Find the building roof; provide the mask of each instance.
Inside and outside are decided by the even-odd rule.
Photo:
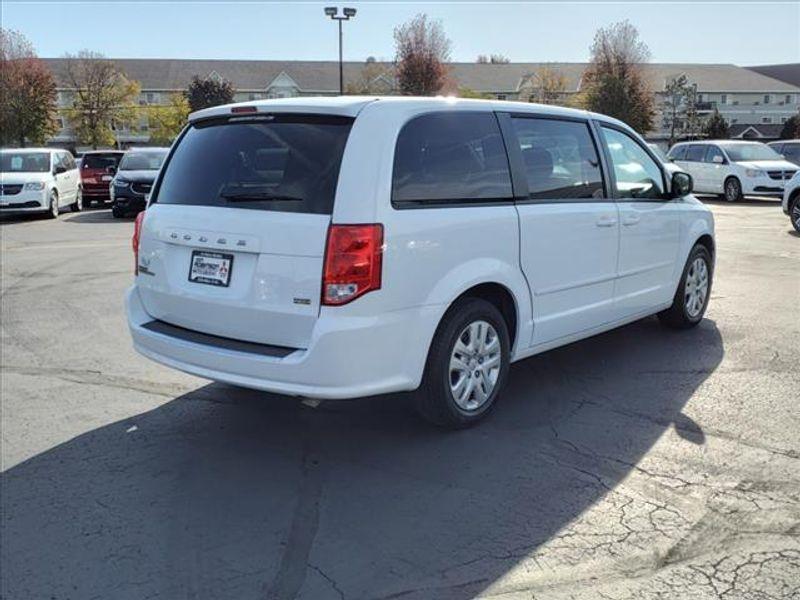
[[[768,65],[748,67],[749,70],[753,71],[765,76],[782,81],[791,85],[800,87],[800,63],[791,63],[785,64]]]
[[[279,76],[284,83],[296,84],[301,92],[338,92],[338,63],[334,61],[209,60],[181,59],[112,59],[129,78],[139,81],[143,90],[184,90],[194,75],[205,77],[214,74],[231,82],[235,89],[245,91],[265,90]],[[651,63],[646,66],[646,74],[653,90],[660,91],[672,77],[684,74],[704,92],[800,92],[800,82],[794,84],[779,80],[753,70],[729,64],[703,64]],[[543,67],[548,67],[561,73],[565,77],[566,92],[578,91],[588,63],[539,63],[527,62],[502,64],[449,63],[450,77],[460,86],[483,92],[516,92],[527,77]],[[67,59],[62,58],[43,59],[53,72],[59,88],[70,88],[66,73]],[[359,78],[366,62],[345,62],[343,66],[345,81],[355,81]],[[393,64],[388,62],[376,63],[388,72],[393,71]]]
[[[783,128],[784,124],[732,124],[729,128],[729,134],[731,138],[742,138],[759,140],[760,139],[774,139],[778,138]]]

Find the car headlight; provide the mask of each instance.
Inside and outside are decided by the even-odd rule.
[[[746,169],[745,174],[746,172],[746,176],[753,178],[762,177],[766,175],[766,172],[762,170],[754,169]]]
[[[114,187],[123,188],[127,187],[130,183],[129,181],[122,179],[115,179],[113,182]]]
[[[43,190],[45,186],[45,182],[29,182],[24,184],[24,190],[33,191],[38,191]]]

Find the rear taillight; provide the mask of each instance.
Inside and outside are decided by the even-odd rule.
[[[383,240],[383,226],[379,224],[365,224],[361,225],[331,225],[328,232],[322,283],[322,305],[343,305],[370,291],[380,289],[381,283]]]
[[[139,262],[138,260],[140,239],[141,233],[142,223],[145,215],[145,211],[141,211],[137,216],[135,220],[132,241],[132,247],[134,255],[135,265],[135,270],[134,268],[135,275],[138,275],[138,266]]]

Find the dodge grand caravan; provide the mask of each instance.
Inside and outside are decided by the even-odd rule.
[[[133,239],[137,276],[125,299],[134,348],[155,361],[208,379],[291,395],[332,400],[415,389],[418,408],[424,417],[446,427],[464,427],[479,421],[494,406],[507,377],[510,363],[656,313],[669,327],[690,328],[700,322],[708,304],[714,265],[714,225],[711,213],[691,195],[691,175],[668,172],[637,134],[620,122],[600,115],[551,106],[475,100],[349,97],[286,99],[215,107],[193,113],[156,179],[147,210],[138,216]]]

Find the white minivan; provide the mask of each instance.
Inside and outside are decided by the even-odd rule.
[[[720,140],[718,141],[686,142],[675,144],[668,153],[668,158],[684,170],[693,176],[695,192],[720,195],[727,201],[737,201],[747,196],[755,196],[782,197],[786,182],[792,178],[798,167],[761,142]]]
[[[331,399],[415,390],[420,413],[440,426],[463,427],[480,420],[494,405],[513,362],[656,313],[669,326],[688,328],[701,321],[709,299],[714,263],[714,226],[712,213],[691,195],[691,177],[682,171],[670,175],[637,134],[617,120],[581,111],[533,104],[441,98],[284,98],[196,111],[171,149],[134,231],[137,276],[125,299],[134,348],[155,361],[208,379],[290,395]]]
[[[21,149],[0,149],[0,208],[3,214],[43,213],[52,218],[56,218],[63,207],[70,207],[74,211],[80,211],[83,207],[81,180],[77,164],[70,152],[66,150],[47,148],[25,148]]]

